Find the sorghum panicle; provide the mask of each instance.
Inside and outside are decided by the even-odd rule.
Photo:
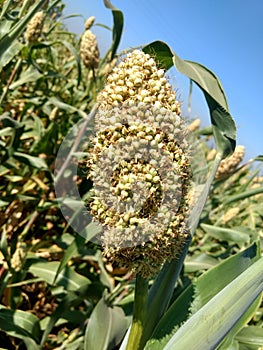
[[[26,244],[22,242],[18,242],[17,245],[16,249],[11,259],[11,266],[16,272],[20,271],[23,266],[24,262],[26,258],[27,252],[27,246]]]
[[[182,130],[184,126],[180,115],[180,105],[173,90],[164,75],[164,71],[158,68],[153,58],[136,49],[115,67],[107,79],[105,87],[98,97],[99,109],[95,122],[96,136],[91,140],[90,157],[87,162],[90,177],[93,182],[93,191],[89,206],[92,215],[103,227],[102,243],[104,248],[104,256],[121,267],[125,267],[147,278],[156,273],[164,261],[177,257],[189,233],[187,219],[189,211],[191,177],[190,162],[187,151],[188,146]]]
[[[98,67],[99,61],[99,50],[98,48],[96,36],[93,34],[89,28],[93,25],[95,18],[96,17],[90,17],[86,22],[85,27],[85,31],[82,36],[80,46],[80,55],[83,62],[85,66],[89,69],[95,69]]]
[[[240,210],[238,207],[232,207],[234,208],[230,208],[224,215],[222,219],[222,223],[225,224],[229,222],[233,219],[239,214]]]
[[[95,17],[93,16],[92,16],[88,18],[85,23],[85,30],[89,30],[91,28],[95,21]]]
[[[176,99],[176,95],[167,79],[166,79],[164,70],[158,68],[153,58],[149,55],[135,49],[132,53],[127,54],[126,58],[120,62],[118,66],[113,69],[112,73],[108,76],[105,87],[98,97],[98,101],[101,107],[120,106],[124,102],[129,102],[130,107],[134,104],[142,102],[146,104],[150,104],[160,108],[164,107],[180,116],[180,104]]]
[[[201,122],[201,120],[199,119],[195,119],[189,126],[188,124],[188,129],[192,132],[194,132],[198,130],[200,126]]]
[[[215,149],[211,149],[208,153],[206,157],[207,161],[209,162],[215,159],[216,154],[216,150]]]
[[[32,44],[38,41],[41,35],[44,23],[45,15],[43,11],[38,11],[33,17],[28,24],[27,29],[25,34],[25,38],[28,44]]]
[[[221,161],[216,174],[215,179],[219,180],[223,179],[232,174],[243,159],[245,154],[245,147],[241,145],[240,145],[238,146],[237,146],[234,152],[231,156],[226,158]]]

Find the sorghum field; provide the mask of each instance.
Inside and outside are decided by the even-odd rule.
[[[262,251],[263,229],[263,191],[262,154],[244,163],[245,147],[236,144],[236,127],[229,110],[223,88],[215,74],[201,64],[181,59],[166,43],[158,41],[123,52],[118,51],[125,16],[107,0],[103,2],[113,16],[112,41],[105,56],[101,57],[92,27],[96,21],[95,17],[88,18],[80,38],[66,28],[62,21],[64,3],[59,0],[0,0],[0,286],[0,350],[39,350],[37,349],[94,350],[186,350],[256,350],[263,349],[263,262]],[[211,126],[202,129],[199,119],[193,120],[183,116],[177,94],[181,87],[173,87],[169,82],[169,69],[173,66],[203,91],[211,116]]]

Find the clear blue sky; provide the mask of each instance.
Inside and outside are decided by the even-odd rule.
[[[131,0],[112,0],[112,4],[123,12],[125,24],[120,50],[149,43],[156,40],[164,41],[182,58],[198,62],[210,68],[221,80],[227,97],[231,113],[237,124],[237,143],[245,145],[247,151],[246,160],[263,153],[263,108],[261,104],[263,100],[263,0],[257,0]],[[84,30],[84,19],[94,15],[97,23],[112,26],[112,20],[111,11],[105,8],[102,0],[65,0],[66,7],[65,14],[79,14],[84,16],[65,21],[70,30],[80,33]],[[200,118],[204,127],[209,123],[208,110],[203,96],[195,85],[193,96],[191,116]],[[171,73],[171,80],[185,106],[187,105],[188,89],[189,85],[188,80],[173,69]],[[93,30],[98,38],[100,52],[105,53],[111,43],[111,33],[105,29],[97,26]]]

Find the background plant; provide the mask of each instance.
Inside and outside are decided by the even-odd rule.
[[[96,233],[96,225],[86,227],[86,236],[77,234],[62,215],[54,191],[54,164],[59,147],[72,126],[88,116],[95,104],[98,92],[102,89],[105,77],[115,63],[123,25],[123,15],[106,0],[104,2],[113,15],[112,43],[106,55],[99,60],[98,67],[86,67],[80,60],[80,40],[66,29],[62,22],[63,3],[59,1],[0,1],[0,42],[1,94],[0,139],[0,190],[1,266],[0,342],[3,349],[104,349],[125,348],[125,335],[132,318],[135,283],[131,273],[106,262],[102,257],[99,248],[87,239]],[[173,65],[198,85],[204,92],[211,114],[212,127],[194,131],[202,142],[211,171],[196,217],[196,228],[187,256],[166,265],[151,285],[142,340],[145,349],[186,349],[195,344],[195,349],[214,348],[206,343],[206,334],[212,335],[210,341],[221,349],[258,349],[263,343],[263,311],[259,296],[262,289],[262,261],[259,242],[262,238],[262,175],[259,167],[262,156],[238,166],[222,179],[214,177],[220,160],[234,150],[235,129],[220,82],[208,69],[196,63],[182,60],[163,42],[153,42],[142,49],[154,55],[161,67],[168,70]],[[36,42],[27,44],[24,33],[30,20],[41,9],[45,15],[43,28]],[[80,194],[85,198],[92,185],[83,175],[81,169],[77,180]],[[193,317],[201,317],[207,312],[216,318],[208,323],[195,321],[195,335],[191,324]],[[236,305],[223,319],[219,317],[223,301],[227,306]],[[69,209],[77,212],[78,202],[67,201]],[[212,139],[217,149],[214,159],[210,153]],[[221,331],[215,320],[223,321],[227,329]],[[62,184],[67,185],[65,176]],[[242,295],[235,295],[239,289]]]

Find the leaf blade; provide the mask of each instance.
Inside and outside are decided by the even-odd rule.
[[[21,338],[22,337],[28,337],[38,342],[40,338],[40,327],[38,318],[32,314],[21,310],[15,310],[9,309],[2,305],[0,305],[0,328],[4,331],[13,336]]]
[[[210,116],[213,127],[213,131],[218,151],[225,157],[234,152],[236,141],[236,127],[229,111],[225,94],[221,83],[215,74],[210,70],[204,66],[198,63],[181,59],[181,58],[172,51],[168,45],[160,41],[156,41],[149,44],[143,48],[143,51],[150,54],[155,54],[155,59],[166,69],[171,68],[173,64],[179,72],[185,75],[195,82],[204,93],[210,112]]]
[[[195,350],[199,350],[216,348],[222,340],[255,300],[263,290],[263,257],[257,261],[220,292],[214,297],[203,307],[196,313],[177,331],[164,348],[164,350],[173,350],[175,345],[177,350],[181,350],[191,348],[193,338],[195,341]],[[188,336],[191,332],[191,337]]]

